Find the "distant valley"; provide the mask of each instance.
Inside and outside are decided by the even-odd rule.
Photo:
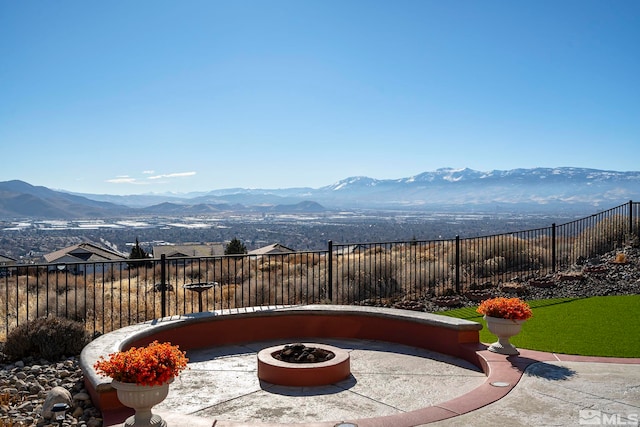
[[[41,262],[42,255],[74,244],[88,241],[100,244],[128,255],[136,239],[146,251],[151,252],[154,246],[192,242],[227,242],[237,237],[251,250],[277,242],[297,251],[326,250],[329,239],[338,244],[420,240],[451,239],[458,235],[462,237],[472,237],[544,227],[573,220],[573,215],[517,214],[507,212],[479,213],[450,212],[446,213],[429,213],[371,212],[343,211],[314,214],[305,213],[289,214],[236,214],[222,213],[215,215],[150,216],[146,217],[97,219],[0,221],[0,255],[8,256],[21,262]]]
[[[406,178],[381,180],[367,177],[351,177],[321,188],[249,189],[235,188],[214,190],[204,193],[124,195],[78,194],[36,186],[20,181],[0,182],[0,219],[9,220],[25,218],[34,219],[84,219],[160,216],[194,216],[236,213],[241,214],[282,214],[327,213],[344,210],[356,210],[394,212],[499,211],[522,212],[581,212],[609,208],[640,197],[640,172],[624,172],[565,167],[561,168],[539,168],[484,172],[467,169],[444,168]]]
[[[122,196],[78,194],[36,186],[20,181],[0,182],[0,254],[25,262],[38,261],[43,254],[83,241],[93,241],[127,254],[137,238],[148,252],[154,245],[190,242],[224,242],[237,237],[252,249],[277,242],[296,250],[325,250],[328,240],[341,243],[420,240],[488,235],[550,226],[593,214],[640,198],[640,172],[616,172],[574,168],[539,169],[481,172],[468,169],[442,169],[399,180],[380,180],[364,177],[352,177],[322,188],[254,189],[221,189],[203,193],[126,195]]]

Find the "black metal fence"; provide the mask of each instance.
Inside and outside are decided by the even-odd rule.
[[[15,326],[41,316],[62,316],[84,322],[90,332],[106,332],[131,324],[156,318],[202,311],[241,307],[321,303],[351,304],[393,298],[417,299],[450,294],[459,294],[472,289],[519,279],[526,280],[573,267],[595,256],[630,245],[637,245],[640,238],[640,203],[631,202],[569,223],[530,230],[479,237],[437,240],[342,244],[328,243],[327,250],[253,256],[248,255],[166,258],[117,262],[18,265],[0,268],[0,340]]]

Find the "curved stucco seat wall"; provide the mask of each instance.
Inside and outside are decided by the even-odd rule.
[[[307,338],[345,338],[384,341],[426,349],[460,358],[486,370],[483,360],[478,357],[480,323],[433,314],[393,309],[354,306],[310,305],[311,306],[260,307],[200,313],[159,319],[122,328],[99,337],[83,349],[80,362],[84,373],[85,383],[95,405],[103,411],[116,410],[122,407],[111,384],[111,380],[96,374],[93,365],[99,357],[135,346],[143,346],[155,340],[176,344],[185,350],[269,340],[303,340]]]

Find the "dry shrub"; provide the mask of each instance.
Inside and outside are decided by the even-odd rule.
[[[629,221],[626,217],[619,215],[615,215],[603,219],[593,226],[585,229],[575,239],[573,250],[575,259],[579,257],[589,258],[612,251],[629,243],[633,243],[636,238],[629,230]],[[636,218],[632,227],[637,231],[640,227],[640,219]]]
[[[283,265],[282,261],[278,261],[267,259],[258,264],[258,270],[263,271],[276,271],[282,269]]]
[[[292,267],[285,263],[286,267],[284,271],[257,270],[236,289],[233,295],[233,300],[236,307],[293,304],[301,304],[316,301],[326,297],[321,295],[326,289],[320,289],[319,283],[324,283],[324,271],[319,268],[311,269],[304,268],[300,270],[301,266],[297,265]]]
[[[297,253],[291,254],[286,256],[286,262],[291,265],[316,266],[320,261],[320,254],[314,253]]]
[[[287,284],[288,304],[301,304],[318,302],[326,297],[321,296],[321,290],[318,285],[319,281],[307,280],[307,277],[293,277]]]
[[[166,273],[169,278],[173,278],[181,276],[184,272],[184,260],[167,260]],[[158,279],[162,277],[161,273],[162,271],[161,264],[157,262],[152,269],[148,269],[149,275]]]
[[[490,259],[485,260],[482,264],[482,268],[480,272],[481,277],[488,277],[505,272],[506,270],[507,263],[504,257],[495,257]]]
[[[184,276],[188,279],[192,281],[199,281],[207,277],[207,270],[202,268],[198,265],[188,264],[184,269]]]
[[[545,267],[550,267],[552,263],[552,259],[551,252],[546,246],[533,246],[529,252],[529,256],[531,264],[540,268]]]
[[[71,320],[80,321],[85,321],[87,312],[86,307],[85,294],[83,289],[74,288],[65,291],[64,293],[50,293],[47,298],[46,292],[40,292],[41,297],[38,299],[38,303],[36,307],[36,312],[34,317],[48,316],[63,317]]]
[[[236,265],[239,265],[237,258],[232,258],[225,261],[218,259],[207,261],[203,266],[201,262],[195,266],[191,266],[192,275],[187,276],[192,281],[198,281],[217,282],[220,284],[230,284],[235,282],[235,275]]]
[[[22,324],[12,329],[7,336],[3,352],[12,360],[22,359],[28,356],[38,356],[51,361],[59,359],[63,355],[70,356],[79,354],[82,349],[89,341],[89,337],[82,323],[63,318],[43,317]]]
[[[432,262],[436,260],[437,258],[435,254],[433,253],[431,249],[427,249],[425,248],[416,254],[416,261],[419,262]]]
[[[235,300],[236,304],[244,307],[253,306],[271,305],[273,300],[271,293],[273,288],[270,284],[256,278],[256,280],[244,282],[241,293],[235,293]]]
[[[258,261],[255,259],[234,257],[226,260],[220,260],[213,269],[216,280],[222,284],[241,284],[251,276],[252,272],[258,271]]]
[[[112,281],[118,280],[122,273],[118,271],[112,266],[111,266],[104,272],[103,279],[106,281]]]
[[[376,245],[363,251],[364,255],[370,256],[374,256],[378,254],[381,254],[387,251],[383,247],[382,246]]]
[[[355,255],[343,260],[343,264],[340,268],[341,282],[337,293],[339,300],[343,302],[350,301],[361,301],[367,299],[389,297],[399,293],[401,289],[397,278],[398,267],[394,262],[386,257],[381,257],[377,255],[373,257]]]
[[[548,249],[540,245],[547,243],[544,239],[526,239],[519,237],[507,235],[500,235],[489,238],[468,239],[460,242],[460,265],[466,266],[465,271],[472,272],[478,277],[486,277],[504,273],[511,270],[539,269],[552,263]],[[456,261],[455,246],[451,245],[447,251],[447,262],[453,265]]]
[[[420,260],[417,262],[404,266],[399,275],[400,277],[399,281],[403,284],[403,291],[408,294],[422,295],[425,290],[429,293],[433,293],[435,287],[438,283],[443,281],[443,277],[448,278],[447,268],[439,262],[424,260]]]
[[[460,264],[469,264],[477,262],[485,258],[486,255],[482,253],[482,247],[474,240],[465,240],[460,242],[460,251],[459,249]],[[455,244],[450,244],[447,249],[447,262],[452,265],[455,265],[456,261],[456,249]]]
[[[283,290],[281,303],[286,304],[300,304],[317,302],[327,297],[321,295],[323,293],[319,285],[325,283],[319,279],[322,270],[305,265],[297,265],[293,267],[292,272],[286,272],[282,282],[282,286]]]
[[[237,287],[236,285],[223,285],[220,291],[220,295],[218,301],[213,305],[215,305],[214,309],[234,308],[238,306],[235,304]]]

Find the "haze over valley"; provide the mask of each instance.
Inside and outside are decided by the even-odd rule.
[[[200,193],[115,196],[84,194],[80,195],[38,187],[19,181],[0,182],[0,253],[15,259],[36,259],[46,253],[85,240],[97,242],[127,254],[137,238],[148,251],[155,245],[191,242],[225,242],[238,237],[250,250],[276,242],[296,250],[325,250],[328,241],[347,243],[443,239],[488,235],[548,226],[569,221],[640,198],[640,172],[620,172],[573,168],[537,168],[506,171],[480,172],[467,169],[442,169],[399,180],[379,180],[363,177],[348,178],[319,189],[302,188],[272,189],[223,189]]]

